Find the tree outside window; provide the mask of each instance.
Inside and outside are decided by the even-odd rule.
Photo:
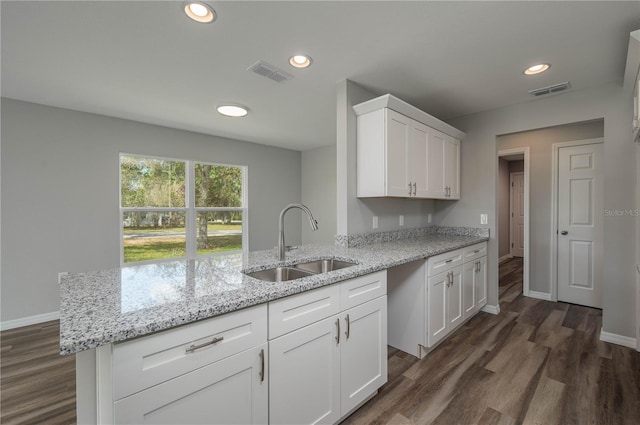
[[[120,207],[122,222],[122,264],[176,258],[193,258],[200,255],[242,250],[245,237],[243,222],[246,215],[246,202],[244,196],[246,167],[120,154],[120,184],[121,188]]]

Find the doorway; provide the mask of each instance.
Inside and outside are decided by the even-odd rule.
[[[499,283],[498,293],[499,302],[509,302],[519,294],[529,295],[529,167],[529,147],[524,147],[515,149],[499,150],[498,155],[498,218]]]
[[[553,222],[551,239],[552,253],[552,289],[555,300],[598,308],[602,308],[604,215],[600,212],[604,211],[603,138],[553,144],[552,204]]]

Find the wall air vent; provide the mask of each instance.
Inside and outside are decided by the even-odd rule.
[[[260,60],[246,69],[263,77],[265,77],[279,83],[292,79],[294,76],[262,60]]]
[[[571,88],[571,84],[568,82],[565,82],[557,84],[551,86],[535,89],[528,91],[529,94],[533,96],[539,96],[551,94],[563,91]]]

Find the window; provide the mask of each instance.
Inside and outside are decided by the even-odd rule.
[[[240,251],[246,244],[246,211],[245,184],[246,167],[120,154],[120,214],[122,222],[121,264],[179,258],[193,259],[197,256],[232,251]]]

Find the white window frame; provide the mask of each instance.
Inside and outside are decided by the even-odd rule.
[[[237,165],[176,158],[163,157],[152,155],[128,153],[120,152],[118,158],[118,183],[120,244],[120,267],[135,265],[139,265],[180,260],[192,260],[212,256],[228,254],[237,251],[224,251],[219,253],[197,254],[197,212],[233,211],[242,213],[242,253],[248,251],[248,167],[244,165]],[[185,163],[185,207],[122,207],[122,184],[121,161],[122,156],[128,156],[149,159],[172,161]],[[124,212],[183,212],[185,217],[186,256],[135,262],[124,262],[124,235],[123,216]],[[241,168],[242,187],[241,192],[241,207],[195,207],[195,164]]]

